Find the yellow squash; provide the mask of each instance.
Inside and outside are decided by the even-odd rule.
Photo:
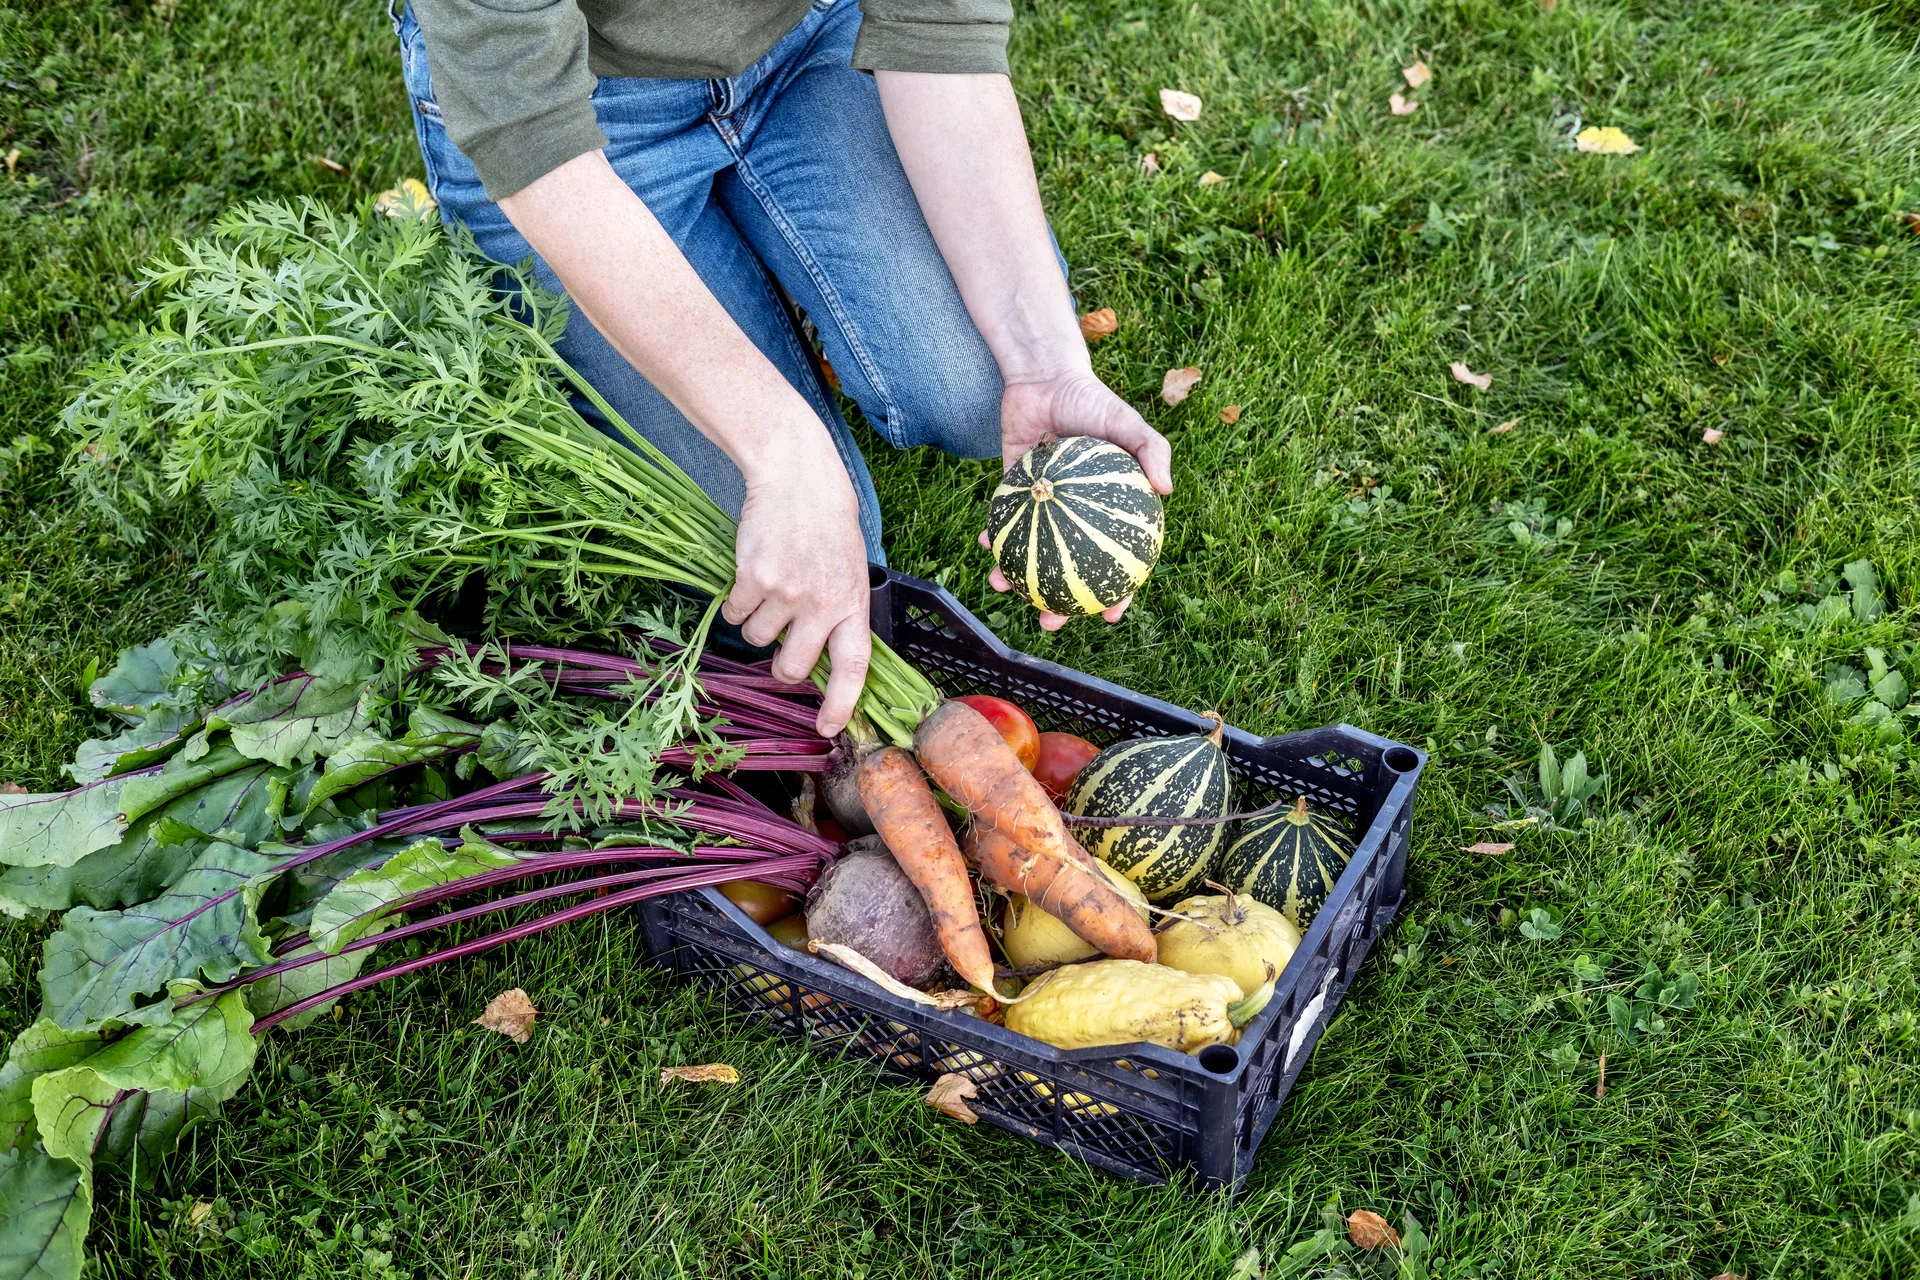
[[[1097,948],[1081,939],[1056,917],[1036,907],[1024,895],[1012,894],[1009,898],[1003,921],[1002,945],[1010,963],[1018,969],[1073,963],[1099,954]],[[1148,917],[1145,896],[1133,882],[1101,861],[1096,864],[1116,890],[1135,905],[1144,920]]]
[[[1121,959],[1108,959],[1056,969],[1029,986],[1022,1001],[1006,1007],[1006,1028],[1065,1049],[1147,1042],[1190,1053],[1212,1044],[1237,1041],[1239,1029],[1265,1006],[1273,991],[1272,975],[1249,995],[1228,977],[1184,973],[1161,965]]]
[[[1158,935],[1159,963],[1191,974],[1218,974],[1232,979],[1246,991],[1261,984],[1269,965],[1275,973],[1281,972],[1301,942],[1301,932],[1280,912],[1243,893],[1236,898],[1221,894],[1190,897],[1172,909],[1179,918]]]

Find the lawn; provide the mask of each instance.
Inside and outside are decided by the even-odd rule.
[[[1208,5],[1036,2],[1020,6],[1013,58],[1045,191],[1081,304],[1120,315],[1095,362],[1176,444],[1166,558],[1122,626],[1047,633],[993,595],[972,541],[993,476],[979,464],[872,450],[895,566],[943,581],[1016,646],[1270,734],[1341,720],[1430,750],[1414,831],[1409,906],[1334,1020],[1237,1201],[1122,1183],[999,1130],[964,1128],[864,1074],[742,1025],[643,969],[631,920],[581,926],[351,1000],[341,1017],[269,1042],[253,1082],[174,1159],[153,1195],[103,1182],[91,1235],[101,1275],[316,1277],[1226,1277],[1250,1246],[1271,1266],[1335,1205],[1419,1217],[1437,1277],[1887,1277],[1920,1275],[1920,1001],[1914,955],[1920,887],[1920,730],[1906,695],[1920,656],[1920,13],[1911,2],[1248,0]],[[363,200],[420,168],[382,4],[16,0],[0,16],[0,778],[47,790],[91,726],[80,673],[187,616],[193,529],[135,549],[87,521],[60,480],[62,386],[141,319],[140,264],[241,197]],[[1577,832],[1497,827],[1543,742],[1607,775]],[[31,1019],[43,924],[0,920],[0,1034]],[[518,984],[547,1012],[524,1048],[468,1026],[491,994]],[[742,1069],[736,1089],[661,1091],[659,1066],[718,1060]],[[1617,125],[1643,148],[1621,157],[1576,152],[1572,133]],[[1178,408],[1155,400],[1163,370],[1193,364],[1204,378]],[[1161,114],[1162,85],[1203,95],[1197,123]],[[1453,380],[1451,361],[1492,376],[1485,391]],[[1658,968],[1671,1008],[1635,996]],[[1418,56],[1434,79],[1410,90],[1400,72]]]

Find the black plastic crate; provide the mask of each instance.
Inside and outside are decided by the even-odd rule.
[[[1342,725],[1261,739],[1229,726],[1225,747],[1236,771],[1236,808],[1247,809],[1303,794],[1344,815],[1360,835],[1355,855],[1279,980],[1273,999],[1233,1047],[1216,1044],[1193,1056],[1150,1045],[1061,1050],[960,1012],[942,1012],[900,999],[829,961],[780,945],[713,889],[643,903],[648,948],[654,960],[680,977],[707,985],[725,1002],[840,1055],[872,1063],[885,1077],[925,1083],[948,1071],[970,1076],[980,1093],[969,1105],[983,1118],[1124,1176],[1155,1183],[1189,1169],[1203,1186],[1234,1190],[1248,1172],[1260,1142],[1371,946],[1389,926],[1403,900],[1410,823],[1424,752]],[[1137,736],[1193,733],[1210,726],[1192,712],[1007,648],[943,589],[918,579],[875,569],[872,629],[951,696],[987,691],[1016,700],[1046,729],[1070,730],[1103,745]]]

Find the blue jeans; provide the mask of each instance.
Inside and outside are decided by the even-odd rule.
[[[965,458],[999,457],[1002,378],[938,250],[892,145],[872,78],[849,67],[860,16],[857,0],[822,0],[759,61],[740,75],[723,79],[601,78],[592,96],[612,166],[651,210],[734,321],[825,421],[855,487],[869,559],[883,564],[879,507],[865,461],[775,285],[776,281],[817,326],[827,359],[871,426],[897,448],[929,444]],[[744,496],[744,479],[734,466],[577,311],[560,345],[561,353],[614,408],[737,518]],[[532,258],[541,283],[559,291],[559,281],[485,193],[473,164],[450,143],[434,97],[424,38],[409,9],[395,20],[428,184],[445,219],[468,226],[484,254],[503,264]]]

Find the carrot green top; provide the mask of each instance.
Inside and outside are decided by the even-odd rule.
[[[435,96],[452,142],[472,159],[491,197],[509,196],[568,160],[607,144],[589,99],[598,77],[722,78],[737,75],[758,60],[798,23],[814,0],[411,0],[428,47]],[[948,72],[1005,72],[1011,0],[860,0],[863,18],[852,61],[858,69]]]

